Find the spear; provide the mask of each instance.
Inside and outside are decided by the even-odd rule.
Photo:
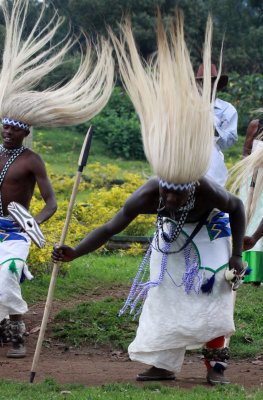
[[[92,126],[90,126],[83,143],[81,151],[78,162],[78,168],[67,212],[67,214],[59,245],[63,245],[65,241],[71,217],[80,180],[83,169],[87,162],[88,157],[91,143],[92,135]],[[40,354],[41,349],[44,337],[51,308],[55,286],[56,278],[58,273],[59,267],[59,262],[53,264],[53,269],[46,302],[42,321],[37,343],[32,364],[30,375],[30,382],[33,383],[36,372]]]

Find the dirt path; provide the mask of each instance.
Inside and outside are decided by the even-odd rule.
[[[129,382],[140,385],[144,383],[136,383],[135,378],[136,374],[144,370],[147,366],[129,360],[128,355],[120,352],[112,352],[106,347],[86,347],[81,349],[67,348],[62,344],[54,341],[49,337],[49,332],[47,331],[46,337],[49,347],[44,347],[41,354],[37,372],[35,378],[35,382],[41,381],[48,376],[52,376],[58,383],[81,383],[91,387],[109,382],[127,383]],[[232,383],[242,385],[248,389],[254,386],[263,388],[263,356],[244,360],[234,360],[229,362],[229,367],[226,374]],[[27,350],[28,354],[26,358],[18,360],[5,358],[8,346],[0,347],[0,365],[1,377],[11,379],[17,381],[29,381],[31,367],[37,339],[38,333],[31,333],[28,339]],[[208,386],[205,379],[206,372],[200,355],[192,355],[186,357],[182,370],[177,376],[177,380],[170,382],[165,382],[164,385],[174,386],[178,386],[182,388],[190,388],[196,385]],[[43,311],[43,304],[31,307],[25,318],[26,326],[29,331],[39,326],[41,322]],[[59,302],[55,302],[53,308],[51,317],[61,309],[66,308],[66,303]]]

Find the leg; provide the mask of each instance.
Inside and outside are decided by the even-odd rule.
[[[9,319],[8,321],[5,317],[1,322],[0,320],[0,345],[3,346],[5,344],[9,343],[11,340],[11,336],[9,332]]]
[[[228,349],[223,347],[224,343],[224,338],[225,337],[221,336],[207,343],[206,344],[207,348],[203,350],[203,354],[205,358],[204,362],[207,368],[207,380],[211,385],[220,384],[225,384],[230,383],[228,379],[224,377],[224,370],[228,367],[226,362],[229,357],[228,353]]]
[[[12,348],[7,352],[7,357],[10,358],[22,358],[26,356],[25,338],[28,334],[26,331],[25,325],[23,321],[23,316],[20,314],[16,314],[14,315],[10,315],[9,328],[10,335],[12,344]]]

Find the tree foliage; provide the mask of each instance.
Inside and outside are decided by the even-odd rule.
[[[59,31],[62,38],[70,29],[78,35],[81,28],[94,43],[97,36],[101,34],[107,37],[107,26],[111,27],[117,35],[119,31],[119,24],[124,16],[130,16],[136,41],[143,56],[147,57],[156,50],[156,39],[155,35],[157,12],[158,7],[166,23],[174,18],[174,9],[176,5],[183,10],[185,18],[185,34],[195,70],[202,59],[202,46],[204,39],[205,27],[208,13],[212,14],[214,24],[213,47],[213,62],[218,64],[219,56],[223,38],[224,38],[223,59],[223,70],[228,73],[235,72],[240,74],[261,73],[263,64],[263,0],[139,0],[46,0],[46,10],[44,23],[50,20],[56,8],[59,15],[65,16],[65,22]],[[26,34],[30,32],[42,5],[41,0],[30,0],[29,15]],[[3,48],[5,30],[4,25],[3,15],[0,15],[0,49]],[[73,47],[72,51],[73,59],[75,50]],[[14,3],[9,0],[10,6]],[[71,72],[71,66],[67,72]]]
[[[155,32],[157,9],[160,9],[165,20],[173,19],[175,5],[184,10],[185,20],[185,30],[186,38],[196,69],[201,58],[206,20],[209,12],[212,14],[214,23],[213,57],[216,64],[218,60],[223,37],[224,37],[224,70],[228,72],[237,72],[241,74],[248,74],[262,71],[263,59],[263,5],[262,0],[194,0],[100,0],[52,0],[52,2],[62,15],[64,15],[71,20],[74,27],[81,27],[90,35],[94,37],[98,34],[107,35],[106,25],[111,26],[114,32],[118,34],[118,24],[125,15],[131,16],[134,34],[140,50],[145,57],[149,56],[156,49]]]

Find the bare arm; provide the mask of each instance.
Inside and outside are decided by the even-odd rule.
[[[232,255],[229,261],[230,268],[234,268],[239,272],[243,269],[242,258],[242,253],[243,241],[245,230],[245,211],[243,203],[240,199],[229,192],[222,188],[218,185],[213,184],[212,187],[210,183],[210,189],[208,194],[207,199],[213,207],[218,209],[229,214],[229,218],[232,235]]]
[[[255,246],[258,240],[262,238],[263,234],[263,220],[262,218],[258,227],[254,233],[250,236],[245,236],[244,240],[243,251],[245,251],[249,250]]]
[[[244,143],[243,154],[243,158],[244,158],[250,155],[251,153],[253,142],[253,138],[258,129],[259,120],[257,119],[258,120],[254,120],[249,123],[246,133],[246,138]]]
[[[148,181],[129,197],[125,204],[109,222],[97,228],[86,236],[82,241],[73,248],[66,246],[55,247],[52,255],[52,259],[54,262],[63,261],[70,261],[83,255],[91,252],[102,246],[111,236],[121,232],[140,214],[149,213],[155,213],[157,208],[159,195],[159,185],[157,179],[152,179]]]
[[[42,197],[46,204],[39,214],[35,217],[36,223],[40,224],[50,218],[55,212],[57,208],[57,203],[55,195],[50,181],[47,175],[46,168],[44,162],[40,156],[34,153],[34,159],[32,163],[32,171],[34,175],[40,191]]]

